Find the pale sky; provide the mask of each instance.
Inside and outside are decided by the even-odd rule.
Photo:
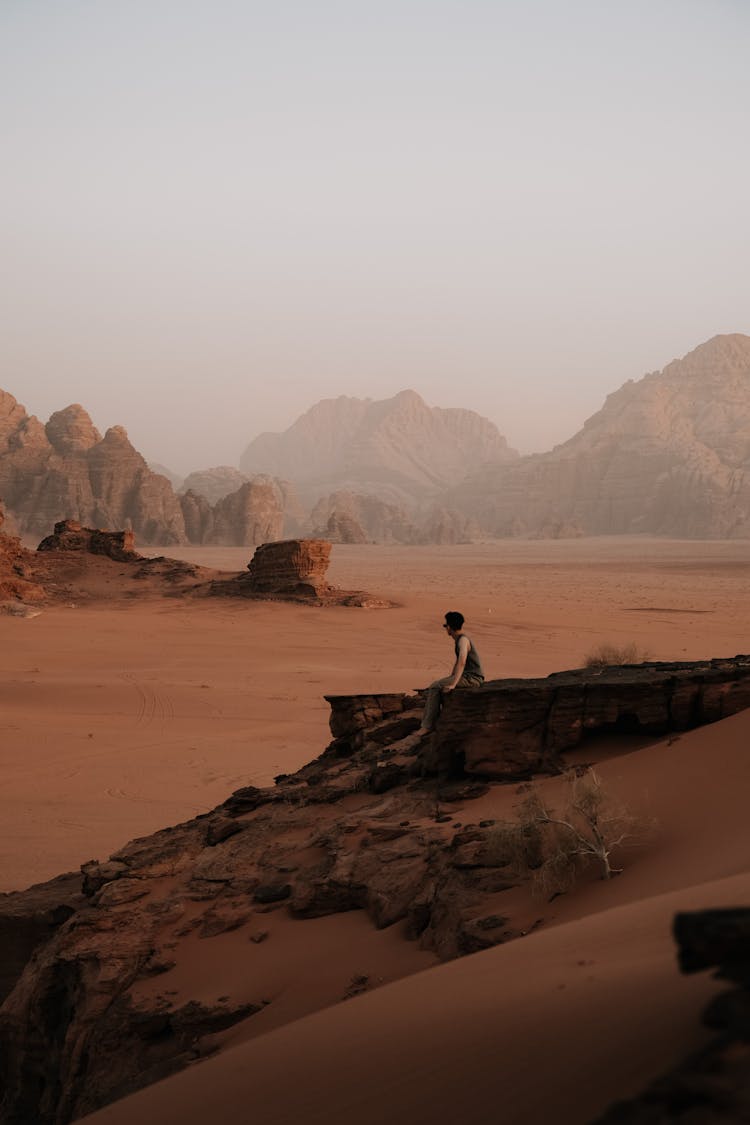
[[[491,418],[514,447],[530,453],[570,437],[622,382],[661,367],[718,332],[750,332],[750,4],[745,0],[351,0],[0,0],[0,121],[3,136],[0,384],[42,419],[70,402],[82,402],[100,429],[122,423],[143,454],[180,472],[237,461],[246,444],[263,429],[284,429],[318,399],[343,394],[381,399],[411,386],[432,405],[469,407]]]

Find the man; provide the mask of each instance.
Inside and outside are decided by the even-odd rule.
[[[430,733],[434,728],[442,705],[442,695],[458,688],[478,686],[484,682],[484,675],[479,657],[471,638],[463,632],[464,618],[461,613],[454,611],[445,613],[445,623],[443,627],[454,642],[455,662],[450,675],[437,680],[429,686],[423,718],[418,732],[420,736]]]

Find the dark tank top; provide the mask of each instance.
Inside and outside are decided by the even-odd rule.
[[[479,657],[472,640],[467,634],[461,634],[455,641],[455,652],[457,659],[459,654],[459,644],[460,636],[465,636],[468,641],[470,646],[467,655],[465,666],[462,675],[473,676],[484,680],[484,674]]]

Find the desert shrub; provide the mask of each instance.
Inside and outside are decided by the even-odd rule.
[[[593,863],[598,867],[602,879],[608,879],[620,872],[611,862],[612,851],[645,840],[649,826],[611,798],[604,789],[600,778],[592,768],[581,773],[571,770],[566,777],[566,790],[559,812],[547,804],[538,792],[531,793],[520,806],[518,820],[497,825],[488,835],[485,860],[499,866],[506,865],[518,876],[531,874],[535,890],[546,897],[570,890],[580,872]]]
[[[539,825],[526,819],[524,822],[502,822],[491,829],[488,833],[483,854],[483,863],[492,867],[509,867],[515,873],[534,869],[540,866],[543,860],[542,851],[542,835]]]
[[[603,643],[586,654],[584,658],[584,666],[589,669],[598,670],[611,666],[643,663],[651,657],[649,652],[639,648],[633,641],[628,644],[619,646]]]

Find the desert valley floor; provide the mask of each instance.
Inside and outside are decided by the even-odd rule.
[[[127,841],[208,810],[244,784],[266,785],[321,753],[329,739],[327,694],[410,690],[448,671],[453,655],[440,624],[446,609],[462,610],[489,677],[536,676],[579,665],[596,646],[634,644],[653,660],[690,660],[748,652],[750,543],[603,538],[562,541],[506,541],[445,547],[334,546],[329,576],[332,583],[392,599],[394,608],[318,607],[221,599],[164,598],[142,582],[103,600],[44,608],[36,618],[0,617],[0,712],[2,716],[3,784],[0,796],[0,891],[16,890],[109,854]],[[619,1096],[629,1095],[705,1038],[697,1014],[717,984],[707,975],[680,978],[668,927],[676,909],[745,904],[750,896],[750,842],[745,809],[750,769],[750,711],[666,743],[603,752],[602,773],[611,790],[657,821],[656,835],[628,860],[625,873],[610,885],[588,883],[560,900],[534,935],[444,966],[388,930],[376,934],[356,913],[298,924],[272,914],[278,956],[293,961],[297,924],[306,926],[318,978],[256,1029],[253,1039],[227,1036],[228,1051],[94,1115],[92,1122],[241,1121],[248,1067],[254,1074],[252,1099],[264,1123],[422,1121],[586,1122]],[[340,1004],[341,982],[331,983],[331,956],[342,959],[341,978],[353,976],[345,951],[357,943],[371,963],[354,965],[385,986]],[[246,549],[170,548],[164,553],[220,569],[241,570],[250,558]],[[179,989],[211,990],[196,964],[180,967]],[[227,934],[228,991],[241,972]],[[283,971],[268,962],[278,993],[290,988]]]

